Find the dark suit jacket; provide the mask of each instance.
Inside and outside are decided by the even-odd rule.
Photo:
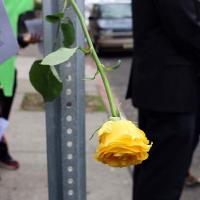
[[[127,97],[132,99],[135,106],[141,109],[145,109],[157,111],[176,112],[192,112],[196,110],[197,102],[197,75],[200,68],[200,3],[196,0],[133,0],[132,7],[133,5],[134,41],[134,50],[133,63],[128,90]]]

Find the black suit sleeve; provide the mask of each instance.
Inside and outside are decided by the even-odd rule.
[[[152,0],[153,2],[163,27],[167,35],[180,50],[194,55],[193,59],[196,59],[200,64],[200,16],[199,12],[200,8],[198,8],[198,4],[197,0]]]

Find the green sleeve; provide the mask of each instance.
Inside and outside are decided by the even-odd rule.
[[[25,12],[33,9],[33,1],[31,0],[4,0],[4,4],[12,27],[14,33],[17,34],[17,27],[18,19],[19,15]],[[4,94],[7,96],[12,96],[14,80],[16,56],[12,56],[14,57],[10,58],[2,64],[0,66],[0,87],[4,88],[3,89]]]

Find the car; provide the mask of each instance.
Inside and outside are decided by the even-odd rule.
[[[89,31],[92,39],[95,45],[97,51],[105,51],[109,50],[116,51],[125,50],[129,50],[133,48],[133,44],[132,17],[131,2],[118,1],[116,2],[102,2],[93,4],[89,18]]]

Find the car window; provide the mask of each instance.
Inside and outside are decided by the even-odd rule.
[[[100,9],[101,13],[100,11],[100,17],[103,18],[130,18],[132,16],[131,5],[132,4],[125,3],[127,4],[119,3],[121,4],[117,3],[119,4],[105,4],[101,5]]]

